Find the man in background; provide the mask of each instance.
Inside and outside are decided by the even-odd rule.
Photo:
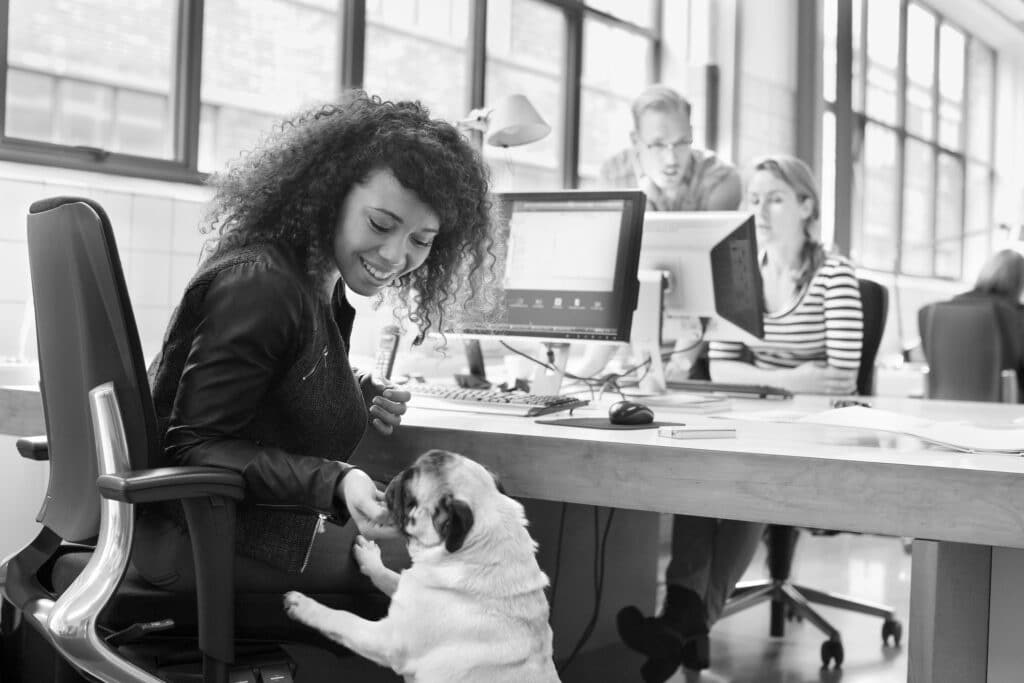
[[[717,157],[714,152],[692,147],[693,134],[690,103],[676,91],[664,85],[654,84],[645,89],[632,103],[633,130],[630,134],[631,145],[606,161],[600,171],[601,184],[607,187],[643,189],[648,199],[648,210],[665,211],[695,211],[736,210],[741,202],[741,180],[736,168]]]
[[[631,106],[633,129],[630,134],[631,145],[605,161],[600,170],[600,186],[611,188],[639,188],[646,194],[648,211],[704,211],[737,210],[741,202],[742,183],[737,168],[721,159],[713,152],[693,147],[693,134],[690,103],[675,90],[662,84],[655,84],[648,87],[636,97]],[[701,321],[697,317],[674,321],[678,327],[674,349],[665,366],[666,378],[708,378]],[[599,375],[614,354],[612,347],[589,347],[575,374],[583,376]]]

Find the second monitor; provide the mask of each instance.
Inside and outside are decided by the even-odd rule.
[[[708,319],[705,339],[722,339],[745,342],[755,342],[764,338],[764,301],[753,215],[742,212],[648,212],[645,217],[639,265],[641,269],[664,271],[668,275],[663,300],[665,318],[698,317]]]
[[[496,194],[496,267],[500,282],[499,309],[475,316],[472,311],[463,311],[460,322],[446,332],[463,337],[542,341],[549,348],[549,367],[533,376],[531,392],[541,394],[558,394],[570,342],[605,343],[628,342],[638,293],[637,268],[646,198],[639,190],[564,190],[543,192],[512,192]]]

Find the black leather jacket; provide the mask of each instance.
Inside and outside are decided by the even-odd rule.
[[[283,250],[271,245],[257,245],[214,256],[195,274],[170,322],[161,354],[150,369],[154,401],[167,464],[220,466],[242,473],[247,486],[246,503],[238,510],[238,552],[292,571],[302,571],[320,520],[314,514],[294,512],[301,507],[341,522],[348,518],[344,503],[334,493],[349,467],[346,463],[368,425],[369,376],[356,377],[346,357],[354,314],[340,280],[329,303]]]

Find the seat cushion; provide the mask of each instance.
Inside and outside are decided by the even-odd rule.
[[[165,635],[184,636],[195,635],[197,628],[197,611],[194,596],[157,589],[145,580],[130,566],[115,595],[101,615],[99,621],[106,628],[117,631],[139,622],[173,619],[176,627],[160,633]],[[235,621],[236,639],[248,639],[278,642],[300,642],[324,647],[340,654],[349,652],[316,632],[290,619],[284,612],[282,595],[277,593],[237,594],[235,604]],[[350,611],[373,621],[387,614],[388,598],[380,592],[366,593],[312,594],[312,598],[332,608]],[[66,590],[82,571],[92,554],[86,551],[76,550],[63,553],[54,563],[50,579],[57,594]]]

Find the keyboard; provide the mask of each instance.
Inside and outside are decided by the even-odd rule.
[[[411,382],[400,386],[411,393],[410,407],[531,417],[570,410],[586,405],[589,401],[569,396],[547,395],[536,395],[519,391],[505,392],[486,389],[476,389],[462,388],[454,385]]]
[[[708,380],[675,380],[666,382],[666,386],[668,390],[722,393],[740,396],[767,398],[775,398],[788,399],[793,397],[792,392],[781,387],[766,385],[742,384],[716,382]]]

